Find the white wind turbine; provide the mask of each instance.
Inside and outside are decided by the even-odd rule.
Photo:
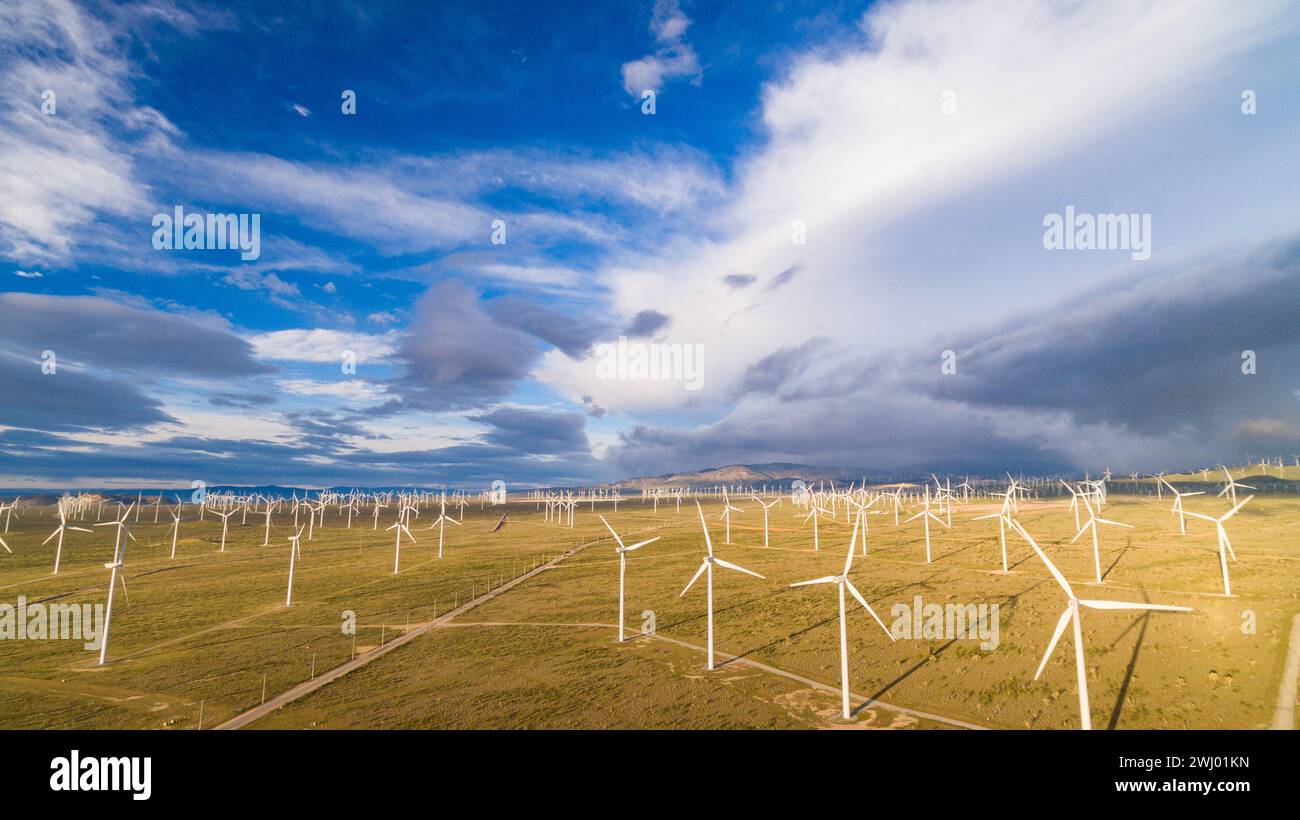
[[[743,510],[731,504],[725,488],[723,490],[723,498],[724,508],[720,516],[725,522],[725,544],[730,545],[730,520],[732,512],[743,512]]]
[[[1011,522],[1010,508],[1012,492],[1010,488],[1006,494],[993,493],[993,495],[1003,495],[1003,503],[998,513],[979,516],[971,520],[984,520],[997,517],[999,523],[1002,563],[1002,573],[1009,573],[1007,560],[1006,537],[1006,528]]]
[[[171,558],[175,559],[179,529],[179,524],[181,520],[181,513],[184,506],[177,495],[178,504],[175,509],[170,511],[174,520]]]
[[[1080,493],[1071,485],[1061,480],[1060,483],[1071,493],[1072,499],[1068,508],[1073,512],[1075,519],[1075,525],[1077,531],[1081,525],[1079,509],[1079,503]]]
[[[764,547],[769,547],[768,528],[768,517],[770,509],[781,502],[780,497],[769,504],[764,503],[755,493],[752,498],[763,507],[764,515]]]
[[[715,557],[709,533],[701,507],[697,500],[697,510],[706,541],[707,553],[697,571],[680,594],[679,598],[685,595],[702,574],[707,573],[707,668],[711,670],[715,669],[714,658],[713,590],[713,567],[715,563],[722,567],[748,574],[765,580],[765,576]]]
[[[105,664],[108,645],[115,590],[120,571],[124,565],[125,544],[122,539],[123,532],[132,540],[136,540],[127,527],[126,522],[135,503],[123,511],[120,519],[99,524],[93,526],[117,526],[115,541],[114,559],[111,563],[106,563],[104,567],[111,570],[105,617],[101,639],[100,655],[98,662],[100,666]],[[122,584],[125,591],[125,582],[123,574]]]
[[[629,546],[624,545],[623,541],[607,520],[603,516],[598,514],[598,516],[611,533],[618,545],[616,551],[619,556],[619,621],[618,642],[624,642],[624,587],[626,563],[626,554],[661,539],[658,536]]]
[[[21,496],[18,496],[10,503],[5,507],[0,507],[0,512],[5,512],[5,518],[4,533],[9,534],[10,518],[14,513]]]
[[[264,541],[263,546],[269,545],[269,535],[272,513],[274,508],[269,498],[266,503],[266,510],[264,511],[265,519]]]
[[[835,576],[829,576],[791,584],[792,588],[820,584],[836,584],[838,590],[839,612],[842,705],[842,716],[847,721],[850,717],[846,625],[845,594],[846,586],[849,591],[881,627],[892,642],[896,640],[848,577],[853,561],[858,529],[863,519],[860,512],[855,525],[842,573]]]
[[[399,516],[399,520],[385,530],[396,530],[395,554],[394,575],[398,574],[400,562],[400,552],[401,538],[404,532],[408,536],[413,543],[417,543],[408,528],[403,516]]]
[[[445,495],[441,499],[440,513],[438,517],[428,529],[432,530],[435,526],[439,529],[438,550],[438,558],[442,559],[444,527],[445,523],[452,523],[453,525],[460,526],[460,522],[454,519],[450,519],[446,514],[446,510]]]
[[[233,509],[226,512],[221,512],[214,510],[214,514],[221,517],[223,522],[221,541],[219,552],[224,552],[225,544],[227,535],[228,523],[229,518],[237,511]]]
[[[1086,495],[1080,495],[1088,515],[1088,521],[1080,528],[1071,542],[1073,544],[1090,528],[1092,532],[1092,538],[1094,549],[1094,560],[1096,583],[1101,584],[1103,581],[1100,568],[1098,524],[1103,524],[1128,528],[1134,528],[1131,525],[1103,518],[1097,517]]]
[[[1227,555],[1231,555],[1232,561],[1236,560],[1235,554],[1223,524],[1249,502],[1253,498],[1253,494],[1237,504],[1222,516],[1217,518],[1204,514],[1187,511],[1186,515],[1214,523],[1217,530],[1220,561],[1225,596],[1231,596],[1231,592],[1227,561]]]
[[[1030,545],[1067,596],[1068,602],[1058,621],[1050,642],[1034,677],[1038,681],[1047,662],[1060,639],[1068,623],[1073,622],[1073,633],[1081,725],[1084,730],[1091,730],[1090,707],[1087,688],[1087,678],[1083,648],[1080,615],[1080,607],[1101,610],[1129,610],[1154,611],[1190,612],[1192,608],[1157,604],[1118,602],[1103,600],[1079,599],[1067,581],[1019,522],[1012,520],[1011,525]]]
[[[904,523],[908,523],[918,518],[922,518],[924,525],[927,564],[932,562],[931,549],[930,519],[945,527],[949,526],[941,519],[936,516],[930,509],[930,497],[927,485],[924,502],[924,509],[916,514],[907,519]]]
[[[819,551],[819,540],[818,513],[827,514],[831,514],[830,512],[820,507],[816,499],[812,498],[810,502],[810,508],[809,512],[804,519],[805,524],[810,517],[813,521],[814,539],[814,549]]]
[[[1225,466],[1223,469],[1226,479],[1226,486],[1218,493],[1218,497],[1229,496],[1230,502],[1235,508],[1237,504],[1237,498],[1236,489],[1238,488],[1255,490],[1255,487],[1239,483],[1234,480],[1229,470]]]
[[[286,600],[285,606],[288,607],[291,605],[295,563],[300,562],[300,541],[302,534],[302,527],[300,526],[295,535],[289,537],[291,544],[291,552]]]
[[[1183,505],[1183,498],[1188,496],[1203,495],[1204,491],[1190,492],[1181,492],[1172,485],[1162,479],[1161,480],[1168,489],[1174,494],[1175,500],[1171,512],[1179,517],[1180,534],[1186,535],[1185,512]]]
[[[94,531],[89,529],[67,525],[64,507],[60,502],[58,509],[60,523],[56,530],[42,542],[42,546],[57,535],[58,538],[53,573],[57,575],[60,565],[62,544],[65,530],[71,530],[90,533]],[[8,545],[4,544],[6,550],[9,550]],[[4,543],[1,539],[0,543]]]

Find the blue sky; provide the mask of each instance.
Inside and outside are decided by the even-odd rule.
[[[1297,235],[1297,15],[1288,3],[782,3],[522,3],[245,4],[17,2],[0,10],[0,486],[129,486],[185,483],[405,484],[574,483],[740,462],[788,461],[887,469],[1157,469],[1300,451]],[[1150,216],[1150,259],[1120,249],[1046,250],[1042,220],[1065,209]],[[198,213],[259,214],[261,252],[155,249],[153,218],[179,207]],[[605,378],[597,365],[621,336],[645,351],[701,350],[699,380]],[[1257,372],[1242,373],[1242,351],[1256,351]],[[340,110],[344,90],[356,92],[355,115]]]

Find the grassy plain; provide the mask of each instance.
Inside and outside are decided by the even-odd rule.
[[[630,556],[627,565],[627,643],[615,643],[618,564],[608,534],[587,505],[579,505],[575,529],[548,524],[530,502],[511,502],[508,524],[489,534],[500,513],[469,507],[462,527],[447,527],[444,559],[436,559],[436,532],[414,525],[418,545],[403,544],[400,574],[393,576],[393,536],[362,516],[349,531],[335,511],[302,551],[291,608],[284,609],[290,516],[275,516],[270,546],[262,546],[264,518],[233,516],[225,552],[219,552],[220,520],[183,521],[176,559],[169,558],[171,526],[144,510],[127,553],[128,602],[118,591],[107,666],[77,641],[0,641],[0,727],[185,728],[214,725],[260,703],[264,687],[269,698],[574,546],[591,543],[569,559],[254,724],[258,727],[940,728],[947,719],[996,728],[1073,728],[1079,724],[1071,639],[1064,638],[1037,683],[1032,678],[1066,598],[1025,543],[1008,535],[1010,574],[1002,575],[997,522],[970,520],[997,508],[980,502],[954,506],[952,530],[932,529],[934,562],[927,564],[920,521],[895,528],[892,514],[870,516],[869,556],[856,558],[851,577],[888,626],[914,604],[998,604],[998,646],[987,652],[978,636],[890,640],[852,600],[848,618],[849,673],[853,693],[935,716],[934,720],[871,705],[846,723],[838,719],[838,617],[834,587],[788,588],[790,583],[839,572],[852,530],[843,518],[822,522],[820,552],[787,500],[771,511],[771,547],[763,548],[762,511],[751,499],[734,518],[728,546],[716,502],[704,505],[718,555],[764,575],[766,581],[723,570],[716,573],[715,627],[718,652],[740,657],[704,671],[705,597],[702,583],[680,598],[704,551],[695,505],[661,503],[658,515],[638,500],[596,507],[626,536],[662,538]],[[1300,499],[1259,495],[1227,525],[1239,558],[1230,566],[1235,597],[1222,596],[1214,528],[1198,521],[1181,537],[1165,502],[1113,495],[1105,515],[1136,528],[1102,528],[1103,585],[1092,584],[1092,549],[1087,537],[1071,545],[1075,521],[1061,500],[1022,504],[1019,518],[1083,596],[1191,606],[1193,613],[1084,612],[1083,630],[1094,726],[1123,728],[1265,728],[1273,718],[1292,618],[1300,609]],[[56,524],[52,508],[25,508],[5,537],[15,554],[0,556],[0,601],[103,602],[113,529],[67,535],[61,572],[51,576],[54,544],[39,545]],[[1189,510],[1222,513],[1224,501],[1200,495],[1187,501]],[[345,610],[357,613],[356,639],[341,632]],[[639,635],[651,617],[656,637]]]

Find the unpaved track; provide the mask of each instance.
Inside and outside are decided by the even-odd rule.
[[[1300,613],[1293,617],[1289,639],[1288,652],[1283,672],[1272,729],[1290,730],[1295,728],[1295,711],[1298,680],[1300,680]]]
[[[453,619],[494,598],[521,583],[557,566],[564,560],[589,547],[610,540],[604,537],[573,547],[549,561],[430,621],[408,631],[382,646],[283,692],[262,704],[237,715],[213,728],[221,730],[242,728],[307,695],[434,629],[446,626],[460,627],[517,625],[582,627],[613,626],[607,624],[531,623],[509,624],[494,622],[452,624]],[[850,693],[850,700],[862,708],[877,707],[890,711],[959,728],[979,730],[988,728],[960,720],[896,705]],[[839,694],[839,688],[770,665],[715,650],[715,654],[725,662],[741,664],[833,694]],[[706,651],[704,647],[662,635],[647,636],[702,653]],[[661,529],[663,525],[639,531],[633,535]]]
[[[237,729],[249,724],[351,672],[364,666],[393,650],[430,631],[446,624],[456,617],[478,606],[491,600],[522,582],[534,577],[590,546],[610,540],[607,536],[571,548],[545,563],[461,605],[434,619],[408,631],[382,646],[283,692],[260,705],[237,715],[214,728],[219,729]],[[637,533],[655,530],[662,527],[652,527]]]

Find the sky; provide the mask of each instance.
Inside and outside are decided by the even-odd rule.
[[[11,1],[0,4],[0,487],[252,485],[480,487],[579,484],[737,463],[785,462],[899,471],[1149,471],[1300,453],[1300,103],[1300,7],[1272,0],[1040,2],[712,2],[232,3]],[[1084,248],[1076,215],[1125,215],[1124,225]],[[219,247],[211,214],[244,218],[245,246]],[[167,222],[179,209],[200,223],[178,248]],[[1050,239],[1052,219],[1070,214],[1070,244]]]

